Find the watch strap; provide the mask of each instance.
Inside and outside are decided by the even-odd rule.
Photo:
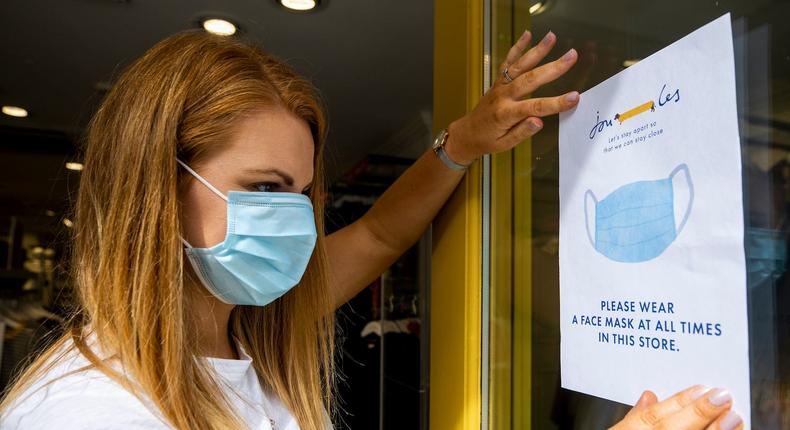
[[[440,132],[435,141],[433,150],[439,159],[449,168],[455,170],[462,171],[466,170],[469,166],[458,163],[451,159],[445,150],[445,146],[448,136],[447,130],[445,129]]]

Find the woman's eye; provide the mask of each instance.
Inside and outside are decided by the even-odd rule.
[[[277,185],[278,184],[270,183],[260,183],[254,185],[255,191],[262,192],[272,192],[276,189]]]

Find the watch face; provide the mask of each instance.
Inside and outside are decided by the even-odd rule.
[[[432,148],[434,150],[440,147],[444,139],[444,135],[447,133],[443,130],[438,134],[433,143]]]

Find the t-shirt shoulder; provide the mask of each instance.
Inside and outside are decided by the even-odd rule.
[[[170,428],[161,418],[158,412],[101,371],[95,368],[81,369],[91,363],[78,350],[73,349],[23,392],[0,418],[0,430],[17,430],[51,428],[61,430],[84,429],[163,429]],[[64,347],[70,346],[70,340]]]

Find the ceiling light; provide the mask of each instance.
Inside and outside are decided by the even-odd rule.
[[[65,165],[66,168],[70,170],[79,171],[83,170],[84,166],[82,163],[76,162],[67,162]]]
[[[529,11],[530,15],[537,15],[545,11],[549,2],[547,1],[537,1],[529,7]]]
[[[68,218],[64,218],[63,221],[63,223],[66,227],[71,228],[73,227],[73,222]]]
[[[283,6],[289,9],[297,11],[305,11],[314,9],[318,4],[318,0],[279,0],[282,5]]]
[[[57,214],[52,210],[47,210],[46,209],[45,214],[50,217],[53,217]]]
[[[641,60],[636,58],[634,59],[628,59],[624,61],[623,62],[623,67],[629,67],[635,64]]]
[[[229,36],[235,34],[237,30],[237,28],[234,24],[229,21],[223,19],[215,18],[211,18],[203,21],[202,24],[203,28],[210,33],[223,36]]]
[[[8,116],[17,117],[23,118],[28,116],[28,113],[26,109],[17,106],[3,105],[2,108],[2,112]]]

